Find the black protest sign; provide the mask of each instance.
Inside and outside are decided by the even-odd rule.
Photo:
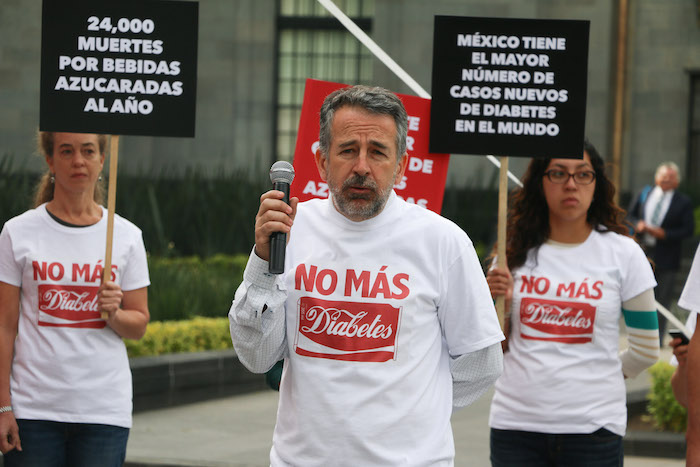
[[[544,20],[435,16],[430,135],[430,152],[529,157],[582,157],[585,125],[589,22],[576,20]]]
[[[186,1],[144,0],[117,0],[109,2],[86,0],[44,0],[42,18],[40,130],[129,135],[194,137],[195,129],[198,17],[198,3]]]

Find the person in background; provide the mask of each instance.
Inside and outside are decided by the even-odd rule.
[[[468,405],[488,389],[502,369],[501,332],[485,278],[471,240],[456,224],[430,211],[400,199],[393,190],[406,169],[407,112],[397,95],[381,88],[356,86],[332,92],[325,100],[320,111],[320,146],[314,157],[322,179],[328,183],[331,198],[300,203],[293,197],[288,205],[282,201],[283,192],[272,190],[262,195],[255,228],[255,244],[229,313],[232,342],[241,362],[253,372],[263,373],[284,357],[277,419],[270,456],[271,466],[453,466],[455,451],[450,419],[453,409]],[[282,276],[267,274],[272,232],[291,233]]]
[[[656,300],[670,311],[674,298],[674,287],[682,256],[682,241],[694,234],[694,219],[691,201],[687,196],[677,191],[681,178],[678,166],[672,162],[664,162],[657,167],[654,186],[645,186],[633,200],[629,208],[628,217],[632,223],[646,253],[654,261],[654,269],[657,285],[655,292]],[[658,312],[660,343],[663,347],[663,342],[667,319]]]
[[[132,420],[132,388],[130,367],[122,338],[139,339],[145,332],[149,317],[147,302],[148,270],[141,230],[115,214],[112,270],[102,277],[108,212],[101,204],[103,190],[100,181],[105,158],[106,136],[93,134],[39,132],[39,148],[49,168],[37,187],[35,208],[6,222],[0,234],[0,450],[4,455],[4,467],[27,466],[121,466],[125,458],[127,439]]]
[[[524,187],[514,193],[507,226],[507,268],[492,267],[486,275],[493,297],[506,296],[506,345],[503,374],[497,381],[490,413],[491,439],[491,462],[494,467],[513,466],[621,466],[623,462],[622,438],[625,433],[627,419],[624,378],[635,376],[655,362],[659,356],[658,335],[653,289],[656,283],[648,260],[623,223],[624,213],[613,201],[614,187],[605,174],[603,160],[592,145],[586,141],[582,159],[539,158],[531,160],[523,180]],[[618,355],[620,315],[627,324],[629,347]]]

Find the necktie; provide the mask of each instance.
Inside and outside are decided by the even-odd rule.
[[[662,194],[662,195],[654,208],[651,219],[651,223],[655,226],[659,226],[660,224],[661,211],[662,205],[666,196],[666,193]]]

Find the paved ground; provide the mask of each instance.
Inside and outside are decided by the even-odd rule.
[[[134,466],[264,467],[269,466],[269,453],[277,406],[277,392],[269,390],[260,392],[171,408],[139,413],[134,416],[134,423],[128,444],[127,465]],[[492,395],[491,391],[471,406],[458,412],[452,418],[456,449],[456,463],[457,467],[474,466],[489,466],[488,427],[488,411]],[[625,456],[625,467],[681,467],[685,465],[684,460]],[[649,387],[649,377],[645,372],[636,378],[626,381],[628,392]],[[668,361],[671,353],[669,348],[665,346],[662,350],[661,360]],[[626,346],[625,337],[621,337],[621,346]]]
[[[277,405],[277,393],[273,391],[265,391],[256,393],[166,409],[136,414],[128,446],[127,459],[129,465],[151,465],[221,467],[263,467],[269,465],[269,452]],[[456,443],[456,466],[489,466],[488,455],[488,408],[492,394],[487,394],[473,405],[457,413],[453,418],[453,427]],[[624,458],[626,467],[680,467],[685,465],[684,460],[657,458],[629,457]],[[644,374],[627,385],[633,388],[646,384]]]
[[[269,463],[269,452],[277,405],[277,393],[270,390],[170,408],[139,413],[135,415],[127,452],[127,467],[197,466],[202,467],[267,467]],[[489,466],[488,455],[488,411],[491,398],[490,392],[471,406],[458,412],[452,419],[456,445],[456,463],[457,467],[474,466]],[[625,456],[625,467],[681,467],[685,465],[684,460]],[[648,376],[644,373],[637,378],[627,381],[628,391],[643,389],[649,385]],[[662,352],[662,360],[668,361],[670,351],[666,347]]]

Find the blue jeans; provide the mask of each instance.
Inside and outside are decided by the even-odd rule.
[[[13,450],[4,455],[4,467],[120,467],[124,464],[129,428],[98,424],[68,423],[38,420],[17,419],[22,451]]]
[[[622,437],[602,428],[591,434],[554,434],[509,430],[500,430],[492,428],[490,440],[490,459],[493,467],[556,467],[560,466],[573,467],[618,467],[623,466],[623,450]]]

